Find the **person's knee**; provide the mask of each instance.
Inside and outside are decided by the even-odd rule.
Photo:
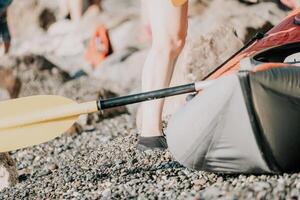
[[[183,36],[173,36],[163,37],[158,40],[156,40],[154,39],[152,48],[153,48],[158,52],[162,53],[163,54],[167,54],[172,57],[176,58],[181,52],[185,44],[185,35]]]
[[[172,37],[169,41],[169,48],[172,55],[177,56],[179,55],[183,48],[185,44],[185,36],[174,36],[176,37]]]

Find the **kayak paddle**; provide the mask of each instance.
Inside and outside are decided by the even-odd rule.
[[[6,152],[42,143],[53,139],[68,130],[80,115],[96,112],[115,107],[151,100],[182,94],[199,91],[209,86],[210,81],[200,81],[200,82],[179,86],[158,90],[114,98],[83,103],[78,103],[70,99],[64,97],[52,95],[44,95],[25,97],[0,102],[0,152]]]

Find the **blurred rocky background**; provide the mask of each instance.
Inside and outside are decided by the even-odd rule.
[[[299,174],[276,176],[224,176],[203,172],[198,172],[186,169],[173,160],[169,152],[154,152],[146,155],[135,150],[137,132],[134,121],[137,105],[109,110],[102,113],[84,116],[63,136],[45,144],[0,155],[0,190],[5,188],[0,194],[0,199],[63,199],[67,198],[78,199],[118,199],[122,198],[155,199],[180,199],[253,198],[262,199],[266,198],[295,197],[299,196],[300,178]],[[0,100],[39,94],[57,94],[71,98],[80,102],[102,98],[108,98],[140,91],[140,79],[142,67],[148,51],[150,43],[140,16],[140,0],[103,0],[101,10],[87,4],[92,1],[87,1],[84,14],[80,20],[73,21],[60,15],[58,0],[14,0],[8,11],[8,20],[12,38],[10,54],[0,57]],[[200,80],[240,48],[258,31],[265,32],[282,20],[288,12],[273,1],[264,1],[258,4],[246,4],[236,0],[191,0],[189,11],[189,26],[187,42],[176,66],[172,86]],[[107,27],[113,51],[104,61],[96,66],[91,66],[85,58],[85,53],[90,40],[98,24]],[[164,114],[168,116],[175,112],[178,107],[184,103],[185,95],[168,99]]]

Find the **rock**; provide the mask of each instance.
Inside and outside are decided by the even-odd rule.
[[[22,83],[22,87],[21,87],[19,96],[21,97],[26,96],[48,94],[56,94],[58,90],[64,82],[70,80],[70,76],[65,72],[57,67],[52,63],[42,56],[28,55],[29,56],[18,57],[18,65],[13,67],[14,74],[19,78]]]
[[[47,31],[50,26],[55,22],[56,22],[56,18],[54,12],[47,8],[45,9],[40,13],[39,20],[39,25],[43,30]]]
[[[71,128],[68,129],[65,133],[66,136],[73,136],[83,132],[83,127],[78,123],[74,123],[76,124],[73,124]]]
[[[220,183],[222,183],[224,181],[223,176],[222,178],[221,176],[217,178],[217,182]]]
[[[188,13],[190,17],[191,17],[203,14],[207,8],[213,1],[209,0],[190,0],[189,3],[189,13]]]
[[[293,198],[298,198],[300,194],[298,189],[297,188],[293,188],[290,193],[290,196]]]
[[[5,96],[2,97],[2,99],[7,99],[5,92],[5,90],[9,93],[9,97],[8,98],[15,98],[19,95],[21,87],[21,83],[20,79],[16,77],[17,76],[13,74],[13,70],[12,69],[2,68],[0,66],[0,89],[2,90],[1,94]]]
[[[59,89],[58,94],[63,96],[68,97],[78,102],[78,103],[83,102],[92,101],[100,99],[105,99],[114,97],[118,96],[116,93],[107,89],[103,86],[102,82],[95,78],[81,77],[82,78],[75,79],[66,83]],[[92,123],[97,122],[105,118],[110,118],[127,112],[126,107],[119,107],[103,111],[102,113],[97,113],[91,114],[86,118],[80,118],[84,120],[80,120],[81,125],[94,124]]]
[[[102,193],[102,198],[105,199],[110,199],[111,195],[111,190],[109,189],[105,189]]]
[[[195,185],[199,185],[197,186],[201,185],[202,186],[208,181],[204,179],[197,179],[199,180],[194,180],[193,183]]]
[[[47,169],[42,169],[38,174],[37,176],[40,177],[46,176],[52,173],[50,169],[46,168]]]
[[[118,40],[119,44],[125,44],[121,41],[128,41],[125,45],[129,44],[133,45],[137,43],[135,39],[135,32],[137,35],[139,31],[135,31],[138,24],[138,20],[127,21],[130,19],[137,19],[136,11],[130,11],[120,12],[117,14],[95,11],[95,9],[89,9],[77,23],[69,20],[62,20],[55,22],[57,15],[55,5],[41,1],[32,0],[23,6],[33,7],[33,16],[39,15],[39,20],[33,20],[27,23],[33,24],[29,30],[17,30],[25,32],[22,34],[14,36],[14,42],[10,52],[14,55],[22,55],[31,53],[45,56],[58,66],[72,74],[81,69],[88,68],[89,64],[85,61],[84,56],[87,42],[92,35],[99,24],[103,24],[114,32],[117,37],[121,37],[121,40]],[[12,13],[13,17],[21,5],[16,3],[17,4],[11,7]],[[34,37],[27,33],[35,32]],[[12,21],[12,26],[16,26],[13,19]],[[116,27],[121,24],[125,24],[120,28]],[[24,15],[30,15],[26,11]],[[130,36],[131,40],[128,40],[128,35]],[[116,43],[116,50],[118,49],[118,45]],[[130,27],[126,25],[130,23]],[[36,25],[38,22],[40,25]]]
[[[116,12],[121,12],[127,9],[139,9],[139,3],[133,0],[120,1],[116,0],[104,0],[102,4],[103,8],[105,11]]]
[[[84,43],[83,45],[82,40],[76,33],[72,33],[68,35],[66,36],[68,37],[63,37],[61,40],[59,45],[57,49],[55,50],[54,55],[62,57],[67,56],[73,56],[82,55],[85,50]]]
[[[251,175],[248,179],[249,183],[250,182],[256,181],[255,180],[256,177],[253,175]]]
[[[8,91],[5,89],[0,88],[0,101],[7,100],[11,99],[10,98],[10,95]]]
[[[5,188],[8,187],[12,186],[16,184],[18,179],[18,174],[17,172],[15,163],[8,153],[0,153],[0,191]]]
[[[256,182],[254,185],[254,190],[258,192],[265,189],[269,188],[270,186],[268,183],[264,182]]]
[[[43,32],[43,28],[48,28],[50,24],[54,22],[56,14],[54,8],[43,2],[35,0],[28,0],[26,1],[14,1],[9,8],[8,15],[9,26],[12,34],[13,38],[21,38],[32,37],[32,33]]]
[[[142,70],[143,65],[147,55],[148,50],[145,50],[134,53],[122,62],[112,65],[108,65],[104,64],[104,65],[96,69],[92,76],[99,80],[103,83],[103,87],[122,95],[127,94],[133,91],[137,88],[140,88],[140,82]]]
[[[244,42],[248,33],[248,28],[255,29],[259,29],[268,23],[274,25],[280,22],[284,18],[286,14],[283,10],[279,9],[275,3],[263,3],[257,4],[250,6],[246,6],[237,1],[225,0],[213,0],[209,5],[207,9],[201,15],[196,17],[197,18],[201,17],[203,20],[199,26],[207,28],[202,30],[201,29],[195,30],[194,28],[193,32],[196,33],[200,31],[203,33],[208,33],[217,26],[223,25],[226,26],[233,27],[237,33],[238,37]]]
[[[200,80],[206,76],[225,60],[231,56],[235,52],[242,47],[242,43],[235,33],[233,28],[225,26],[221,26],[213,30],[208,34],[204,34],[196,36],[192,36],[188,40],[182,56],[184,57],[184,65],[182,62],[180,66],[184,66],[186,71],[185,77],[191,81]],[[196,26],[196,24],[192,24]]]
[[[139,25],[140,25],[140,21],[138,20],[131,20],[121,24],[121,25],[116,28],[112,29],[109,33],[111,41],[112,46],[114,51],[117,52],[124,49],[129,48],[136,47],[140,47],[140,43],[138,39],[141,32]]]
[[[128,58],[134,53],[140,50],[134,47],[129,47],[131,48],[126,48],[119,51],[115,52],[109,56],[107,58],[100,66],[98,66],[99,68],[102,67],[106,68],[119,63],[123,62]]]
[[[46,167],[50,170],[53,171],[59,168],[57,164],[53,163],[54,164],[50,164]]]
[[[266,197],[267,191],[262,190],[264,191],[259,191],[259,192],[256,197],[256,199],[266,199]]]
[[[63,19],[54,23],[49,27],[48,32],[47,30],[48,35],[52,36],[56,36],[68,34],[74,32],[76,29],[76,25],[79,25],[71,21],[66,19]]]
[[[208,188],[201,193],[201,199],[216,199],[221,196],[222,196],[222,192],[217,188],[215,187],[212,187]]]

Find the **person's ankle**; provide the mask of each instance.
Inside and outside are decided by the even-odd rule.
[[[156,137],[163,136],[163,133],[158,132],[160,133],[145,133],[143,132],[139,135],[142,137]]]
[[[142,128],[141,126],[140,135],[142,137],[153,137],[164,136],[164,134],[162,128],[163,127],[151,126],[153,127],[149,126],[143,126]]]

